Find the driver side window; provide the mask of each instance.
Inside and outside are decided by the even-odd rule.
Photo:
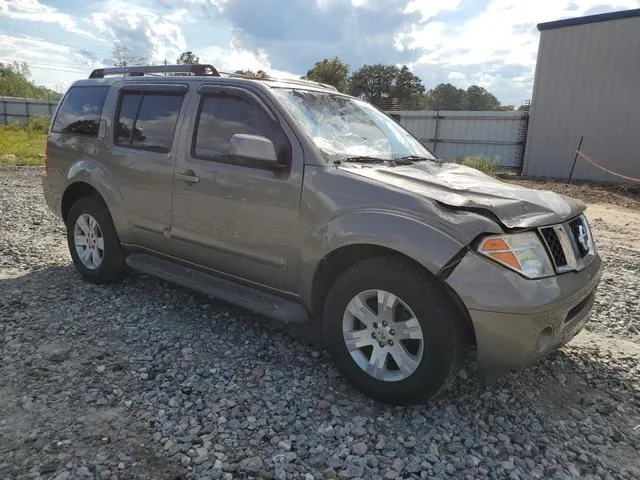
[[[284,132],[260,107],[249,100],[239,96],[227,95],[208,95],[202,97],[200,110],[197,118],[192,151],[194,157],[203,159],[233,163],[242,163],[242,160],[231,157],[228,152],[231,137],[236,134],[248,134],[266,137],[274,143],[280,163],[290,163],[291,148]]]

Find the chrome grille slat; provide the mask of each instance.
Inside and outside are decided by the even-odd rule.
[[[595,256],[595,250],[590,230],[585,217],[581,216],[560,224],[542,227],[538,229],[549,252],[557,273],[562,273],[570,271],[578,271],[588,265]]]

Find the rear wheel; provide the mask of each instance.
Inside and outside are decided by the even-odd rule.
[[[126,275],[125,254],[117,235],[107,208],[98,196],[88,196],[79,198],[71,208],[67,220],[67,235],[69,250],[74,264],[84,278],[95,283],[114,283],[119,281]]]
[[[331,288],[326,300],[324,311],[324,334],[330,352],[337,366],[348,382],[367,395],[378,401],[395,404],[419,403],[433,397],[452,381],[460,367],[464,346],[461,314],[443,287],[435,278],[401,261],[391,258],[375,258],[358,263],[340,276]]]

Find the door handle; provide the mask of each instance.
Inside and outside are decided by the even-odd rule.
[[[175,177],[189,184],[199,183],[200,179],[198,176],[197,177],[193,171],[194,170],[188,170],[182,173],[177,173],[176,172]]]

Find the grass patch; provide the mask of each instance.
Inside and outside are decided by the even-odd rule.
[[[486,174],[493,176],[497,175],[496,174],[496,170],[498,166],[498,160],[478,155],[470,156],[464,157],[462,161],[463,165],[471,167],[481,171]]]
[[[0,165],[5,166],[21,166],[25,165],[36,166],[40,166],[44,164],[44,152],[49,122],[49,117],[36,117],[31,119],[26,126],[14,124],[0,126]]]

